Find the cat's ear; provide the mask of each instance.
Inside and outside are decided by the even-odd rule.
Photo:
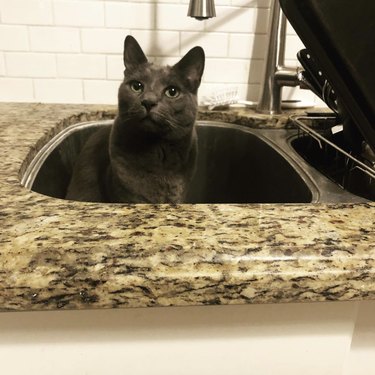
[[[173,69],[183,76],[183,77],[188,83],[192,92],[196,93],[201,82],[202,75],[204,70],[205,62],[205,55],[204,50],[200,47],[194,47],[175,65],[174,65]]]
[[[145,55],[140,46],[134,37],[133,37],[129,35],[125,38],[124,44],[124,48],[123,59],[125,67],[126,68],[130,68],[130,69],[143,64],[147,63],[148,61]]]

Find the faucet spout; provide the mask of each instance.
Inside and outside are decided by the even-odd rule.
[[[287,23],[285,15],[281,11],[280,5],[278,0],[273,0],[270,12],[271,16],[269,23],[269,38],[263,82],[261,84],[259,100],[256,110],[260,113],[271,114],[276,114],[281,113],[281,95],[283,86],[298,86],[300,83],[300,72],[298,68],[285,67],[285,54],[286,32]]]
[[[190,0],[188,12],[188,16],[191,17],[195,18],[198,20],[205,20],[214,17],[216,17],[216,14],[214,0]]]

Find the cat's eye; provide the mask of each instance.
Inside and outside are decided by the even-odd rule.
[[[142,93],[144,88],[143,84],[141,82],[137,81],[134,81],[130,82],[130,87],[133,92],[138,93]]]
[[[170,98],[175,98],[179,96],[180,92],[180,91],[177,87],[173,86],[169,86],[165,91],[165,95]]]

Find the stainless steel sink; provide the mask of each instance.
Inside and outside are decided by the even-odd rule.
[[[272,133],[247,128],[235,125],[212,123],[200,123],[197,128],[198,132],[198,145],[199,153],[197,170],[188,195],[188,202],[201,203],[265,203],[310,202],[318,200],[319,192],[317,187],[312,180],[271,138]],[[280,131],[276,131],[279,135],[274,134],[276,139],[281,137]]]
[[[366,142],[362,140],[358,143],[358,136],[353,136],[353,129],[345,129],[335,115],[314,117],[314,116],[297,115],[290,118],[293,124],[299,128],[298,136],[293,138],[290,143],[292,148],[309,164],[326,176],[336,184],[355,195],[371,201],[375,201],[375,154]]]
[[[274,130],[254,129],[226,123],[200,121],[197,125],[199,144],[199,153],[197,171],[189,189],[186,203],[300,203],[323,202],[352,202],[364,200],[343,190],[306,163],[294,150],[289,141],[295,136],[296,131],[283,129]],[[112,125],[112,121],[75,124],[67,128],[45,145],[31,162],[22,179],[22,184],[36,192],[57,198],[64,198],[75,161],[83,145],[90,135],[100,127]]]

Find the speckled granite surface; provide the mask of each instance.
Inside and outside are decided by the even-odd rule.
[[[20,186],[19,179],[31,156],[58,130],[71,123],[114,116],[115,107],[76,105],[0,104],[0,223],[0,310],[33,310],[195,305],[210,304],[233,304],[366,299],[375,298],[375,204],[309,205],[292,204],[286,205],[135,205],[80,203],[54,199],[31,192]],[[242,115],[250,125],[256,125],[247,115],[238,113],[237,120]],[[262,126],[268,122],[261,116],[256,124]],[[280,118],[270,121],[279,126]]]

